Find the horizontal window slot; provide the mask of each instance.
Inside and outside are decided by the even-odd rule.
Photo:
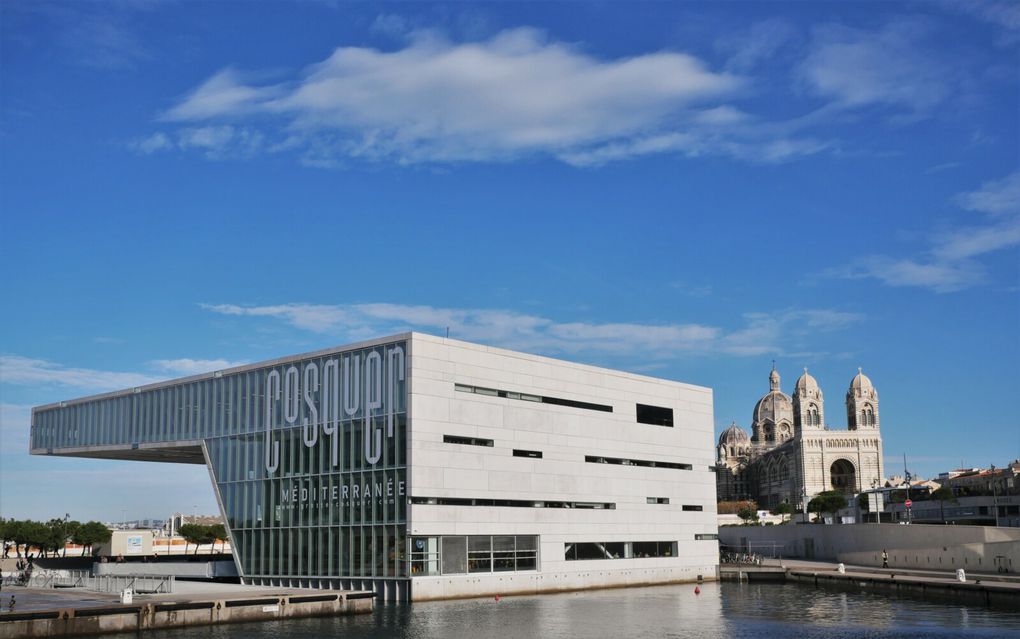
[[[703,511],[703,506],[699,505],[683,505],[682,508],[683,511],[687,511],[698,512]]]
[[[627,542],[572,542],[564,544],[564,559],[568,561],[577,560],[633,559],[677,556],[677,541],[655,541],[647,542],[629,541]]]
[[[494,440],[481,438],[476,438],[448,435],[444,435],[443,442],[445,443],[489,447],[494,447]]]
[[[718,534],[695,534],[695,540],[719,540]]]
[[[646,500],[648,504],[669,504],[670,502],[669,497],[647,497]]]
[[[421,505],[475,506],[490,507],[552,508],[579,509],[616,509],[616,503],[596,502],[576,502],[533,500],[478,499],[468,498],[434,497],[423,497],[411,496],[411,503]]]
[[[524,401],[564,406],[603,412],[613,412],[612,406],[548,396],[542,396],[512,391],[503,390],[460,384],[455,384],[455,391],[464,392]]]
[[[636,404],[636,415],[638,423],[670,427],[674,426],[673,408],[669,408],[640,404]]]
[[[544,454],[540,451],[517,449],[513,449],[513,456],[517,457],[538,458],[542,458]]]
[[[689,464],[649,460],[630,459],[605,457],[601,456],[586,456],[585,461],[589,463],[596,463],[611,464],[629,466],[653,467],[685,470],[692,470],[693,466]]]

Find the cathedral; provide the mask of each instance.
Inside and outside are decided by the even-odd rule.
[[[773,508],[786,501],[800,511],[805,503],[820,492],[834,490],[855,494],[878,485],[883,475],[882,443],[880,431],[878,394],[870,379],[859,370],[846,392],[847,428],[843,431],[826,426],[823,394],[816,380],[805,370],[796,383],[792,397],[782,392],[779,373],[773,368],[769,376],[770,390],[756,404],[753,412],[750,435],[734,423],[720,435],[717,451],[717,494],[720,501],[754,499],[761,508]]]

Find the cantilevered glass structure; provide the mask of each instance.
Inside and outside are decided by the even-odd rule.
[[[32,453],[208,464],[240,573],[246,582],[337,587],[373,587],[383,592],[396,586],[384,582],[406,577],[405,550],[407,439],[407,342],[399,340],[301,356],[36,408],[33,412],[31,441]]]

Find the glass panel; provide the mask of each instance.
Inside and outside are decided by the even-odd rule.
[[[442,574],[462,574],[467,572],[466,541],[466,537],[442,537]]]

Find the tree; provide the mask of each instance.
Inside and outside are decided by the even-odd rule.
[[[81,524],[76,521],[71,521],[60,518],[53,518],[46,525],[50,531],[48,548],[56,554],[63,550],[66,557],[66,544],[74,535],[77,529]]]
[[[20,558],[21,556],[20,544],[22,543],[22,529],[25,522],[12,519],[6,521],[5,530],[5,538],[8,539],[14,543],[14,549],[17,557]]]
[[[214,551],[215,549],[215,542],[219,541],[223,543],[227,540],[227,533],[224,524],[214,524],[209,526],[208,526],[210,535],[214,543]],[[221,550],[222,552],[222,545]]]
[[[185,553],[187,553],[188,545],[192,543],[196,544],[195,554],[197,555],[198,547],[202,542],[205,533],[204,528],[206,527],[196,524],[188,523],[180,526],[178,530],[178,534],[185,539],[186,543]]]
[[[39,522],[27,520],[11,522],[13,527],[10,531],[10,535],[15,544],[17,557],[21,556],[18,546],[24,545],[25,549],[25,555],[29,554],[29,548],[33,546],[39,549],[40,552],[44,552],[49,543],[49,530],[47,526]]]
[[[783,501],[770,512],[774,515],[778,515],[782,516],[782,523],[786,523],[786,516],[795,513],[793,506],[788,502]]]
[[[753,507],[749,506],[744,506],[737,511],[737,515],[745,522],[743,523],[749,523],[753,520],[757,520],[758,518],[757,511]]]
[[[82,556],[85,556],[87,549],[91,550],[94,544],[99,544],[108,542],[112,536],[112,531],[103,524],[96,521],[89,521],[77,527],[72,538],[73,543],[83,546]]]
[[[953,504],[957,504],[958,500],[952,490],[948,487],[941,487],[931,493],[930,498],[933,499],[938,500],[940,504],[940,513],[943,524],[947,524],[944,512],[944,503],[948,501]]]
[[[808,505],[808,511],[818,513],[832,513],[834,522],[839,510],[845,507],[847,502],[846,496],[842,491],[825,491],[812,498]]]
[[[860,493],[857,498],[857,504],[861,511],[868,512],[869,504],[869,499],[868,497],[869,493]]]

